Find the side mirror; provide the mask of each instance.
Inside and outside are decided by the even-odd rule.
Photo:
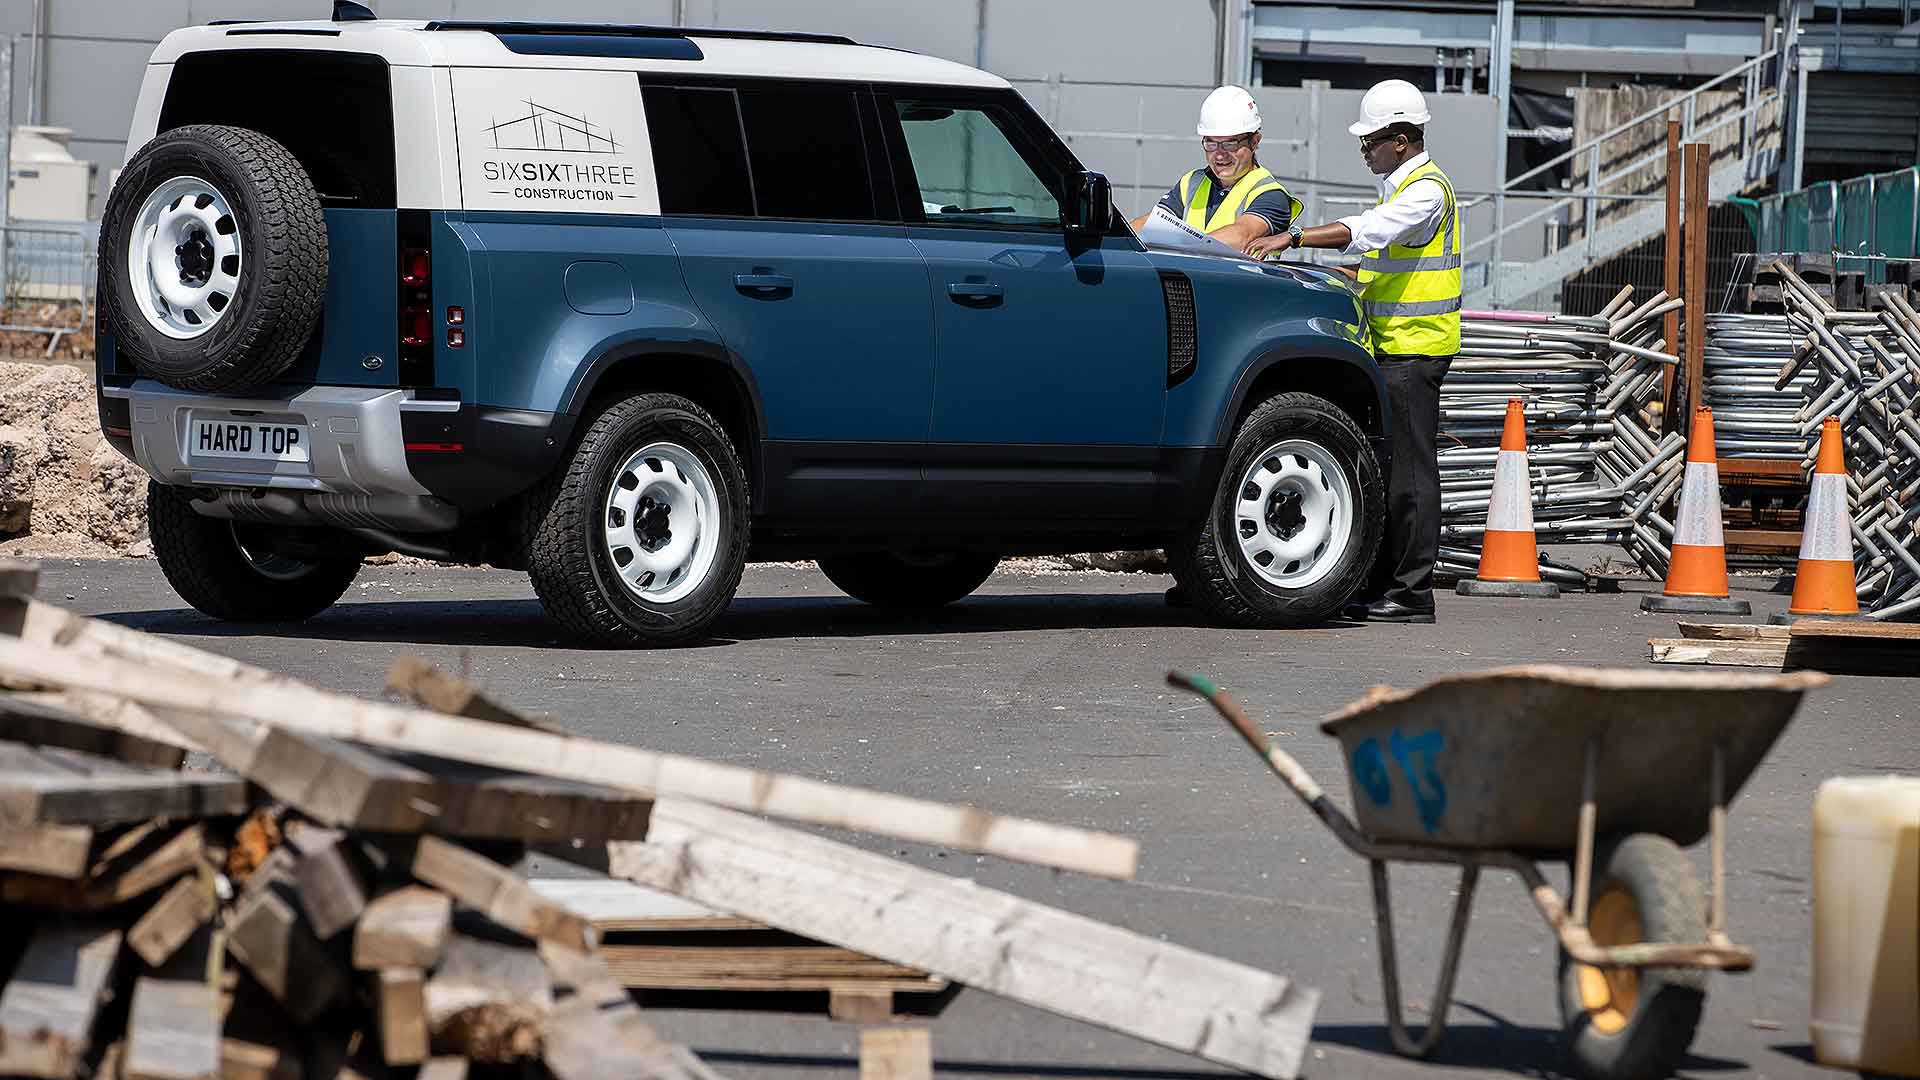
[[[1105,236],[1110,229],[1114,210],[1110,183],[1104,175],[1096,172],[1082,171],[1068,177],[1065,205],[1061,214],[1068,234],[1090,237]]]

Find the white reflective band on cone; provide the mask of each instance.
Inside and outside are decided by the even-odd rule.
[[[1808,510],[1803,520],[1803,537],[1799,557],[1803,559],[1852,562],[1853,557],[1846,483],[1847,476],[1839,474],[1816,474],[1812,477]]]
[[[1525,452],[1503,450],[1498,453],[1493,489],[1489,506],[1487,529],[1500,531],[1529,532],[1534,530],[1533,508]]]
[[[1722,511],[1717,482],[1717,463],[1689,462],[1685,467],[1673,544],[1701,546],[1719,546],[1723,544]]]

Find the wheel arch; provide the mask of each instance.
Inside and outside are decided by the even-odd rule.
[[[1379,448],[1384,442],[1392,417],[1384,380],[1372,358],[1364,354],[1332,353],[1322,355],[1287,347],[1267,351],[1244,368],[1236,381],[1215,440],[1222,444],[1230,442],[1243,420],[1262,402],[1280,393],[1303,392],[1322,397],[1345,411]]]

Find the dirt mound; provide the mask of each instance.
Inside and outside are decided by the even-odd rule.
[[[26,556],[141,554],[146,550],[145,473],[111,447],[100,434],[92,378],[71,366],[0,362],[0,554]]]

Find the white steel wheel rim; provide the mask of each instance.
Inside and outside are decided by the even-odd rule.
[[[148,324],[166,336],[183,340],[196,338],[212,330],[232,307],[239,288],[244,256],[236,217],[227,198],[207,180],[184,175],[164,182],[147,197],[136,214],[129,238],[126,265],[134,298]]]
[[[670,603],[688,596],[706,580],[716,561],[722,535],[721,506],[717,489],[706,467],[690,450],[675,444],[661,442],[647,445],[631,454],[613,476],[602,512],[603,543],[617,575],[632,596],[650,603]]]
[[[1327,448],[1307,440],[1288,440],[1273,444],[1250,461],[1234,493],[1233,522],[1234,535],[1247,566],[1268,583],[1283,589],[1301,589],[1319,582],[1339,564],[1353,541],[1355,517],[1352,485],[1343,466]]]

